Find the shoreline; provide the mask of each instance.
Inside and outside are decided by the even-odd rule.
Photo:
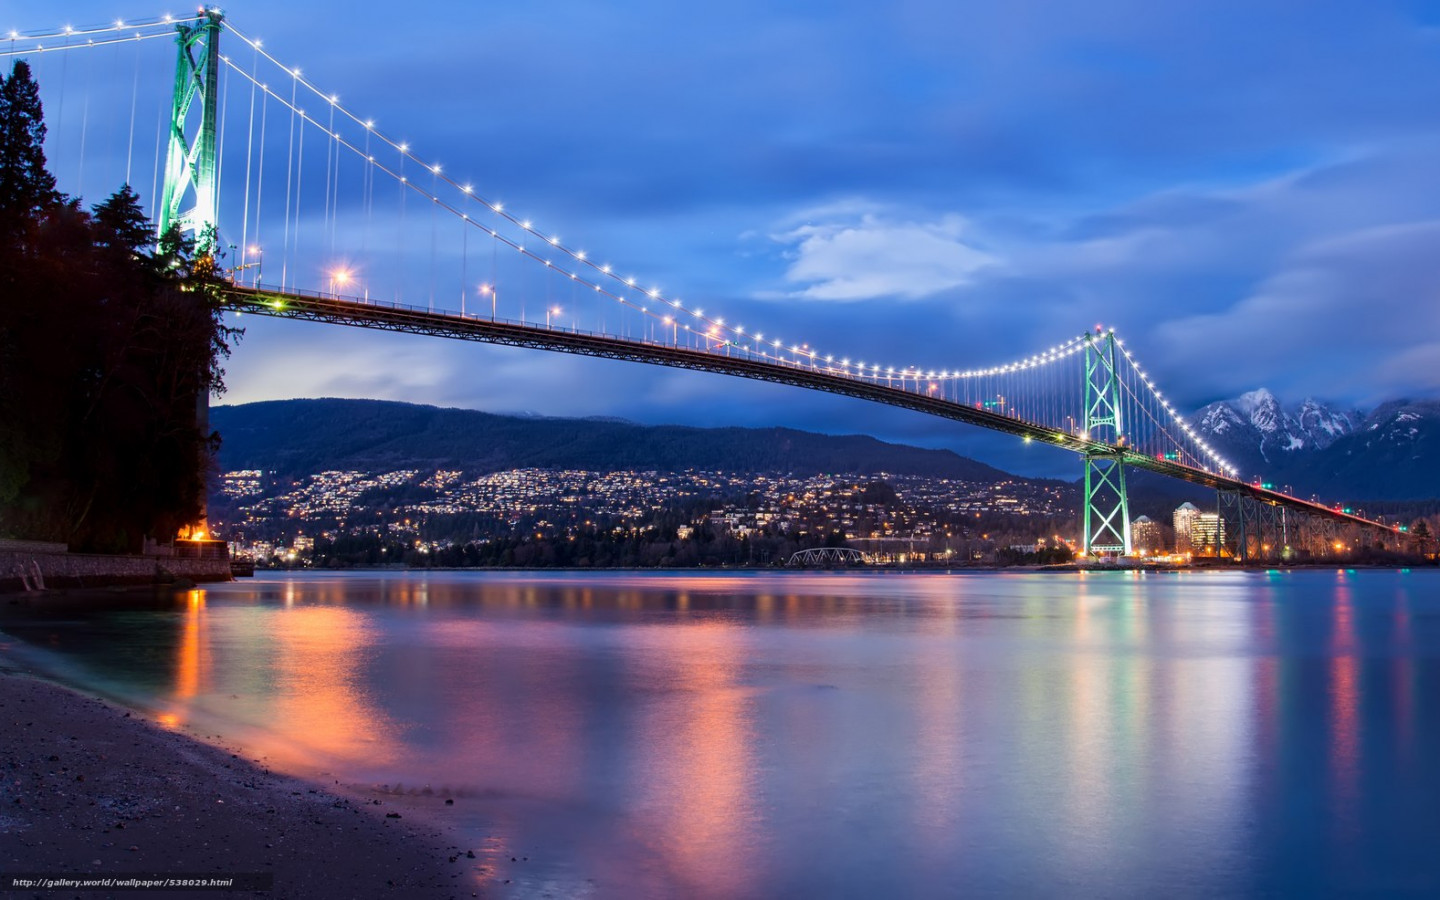
[[[70,553],[64,546],[0,540],[0,593],[28,593],[35,589],[87,589],[157,585],[187,585],[232,581],[229,558],[209,557],[205,558],[126,554]]]
[[[620,567],[580,567],[511,568],[491,567],[419,567],[389,566],[332,568],[324,567],[258,568],[255,574],[267,577],[301,573],[369,575],[431,573],[482,573],[486,574],[563,575],[587,573],[616,574],[649,574],[675,576],[758,574],[785,575],[873,574],[878,575],[948,575],[1116,573],[1173,574],[1219,572],[1249,572],[1354,570],[1403,572],[1440,568],[1440,561],[1426,560],[1406,563],[1348,562],[1266,563],[1173,566],[1155,565],[1104,566],[1069,563],[1042,565],[929,567],[769,568],[726,567],[677,569]],[[0,596],[11,602],[33,601],[67,594],[106,592],[124,596],[180,589],[203,589],[210,584],[141,581],[95,585],[61,585],[38,590],[24,590],[0,578]],[[245,579],[236,578],[226,583],[243,584]]]
[[[549,567],[417,566],[413,567],[400,565],[340,567],[257,567],[254,574],[268,576],[303,572],[374,574],[399,573],[455,572],[536,574],[557,573],[650,573],[676,575],[705,574],[825,574],[829,573],[960,574],[1030,573],[1139,571],[1156,572],[1205,572],[1294,570],[1298,571],[1348,569],[1399,570],[1440,567],[1440,561],[1427,559],[1410,562],[1353,562],[1337,561],[1294,563],[1269,562],[1173,565],[1140,564],[1127,566],[1081,565],[1076,563],[970,566],[858,566],[825,568],[745,566],[674,568],[646,567]],[[243,579],[235,579],[235,583],[243,583]]]
[[[0,871],[75,876],[266,874],[274,878],[271,890],[164,891],[166,897],[253,896],[267,898],[457,898],[482,896],[482,882],[492,874],[439,824],[423,807],[442,798],[395,798],[377,791],[331,786],[279,773],[226,747],[152,723],[140,714],[48,679],[45,675],[3,659],[0,663],[0,866]],[[0,890],[0,897],[70,897],[69,890]],[[85,891],[84,897],[135,896],[134,891]]]
[[[639,567],[476,567],[387,565],[343,567],[313,567],[305,566],[256,568],[253,575],[272,576],[299,573],[373,574],[414,573],[556,574],[605,573],[684,575],[729,574],[941,574],[952,575],[1012,573],[1135,572],[1164,573],[1274,571],[1320,571],[1340,569],[1390,570],[1399,571],[1440,567],[1440,560],[1420,559],[1409,561],[1315,561],[1299,563],[1261,562],[1173,565],[1162,565],[1138,562],[1130,565],[1079,564],[1074,562],[1049,564],[948,566],[936,565],[821,567],[730,566],[679,568]],[[7,578],[0,571],[0,597],[35,598],[72,592],[112,591],[122,593],[195,588],[217,583],[242,583],[248,577],[192,581],[184,578],[158,579],[152,576],[79,580],[62,579],[39,590],[23,588],[18,578]]]

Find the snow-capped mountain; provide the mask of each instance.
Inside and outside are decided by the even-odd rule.
[[[1353,433],[1339,439],[1295,469],[1292,476],[1297,482],[1336,496],[1381,499],[1408,499],[1440,497],[1440,401],[1419,401],[1399,400],[1385,403],[1370,413]]]
[[[1327,447],[1340,437],[1353,432],[1361,415],[1359,410],[1342,411],[1334,409],[1326,404],[1309,397],[1302,402],[1294,417],[1300,431],[1313,447],[1320,449]]]
[[[1354,432],[1364,417],[1360,411],[1343,409],[1310,397],[1287,410],[1268,389],[1260,388],[1232,400],[1213,403],[1201,409],[1196,416],[1196,426],[1206,439],[1243,472],[1257,474],[1290,467],[1299,458],[1327,448],[1339,438]]]
[[[1194,416],[1195,429],[1248,479],[1261,477],[1303,495],[1315,494],[1329,499],[1411,499],[1440,497],[1440,401],[1390,401],[1367,413],[1310,398],[1288,407],[1263,387],[1232,400],[1211,403]]]

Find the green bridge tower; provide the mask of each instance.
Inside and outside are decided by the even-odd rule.
[[[1084,528],[1083,551],[1088,556],[1110,554],[1131,555],[1132,547],[1123,458],[1125,441],[1121,412],[1119,378],[1116,363],[1116,340],[1113,330],[1104,333],[1097,329],[1095,334],[1087,334],[1085,339],[1084,390],[1085,399],[1083,423],[1084,434],[1088,439],[1109,444],[1115,449],[1087,451],[1084,455]]]
[[[219,41],[224,15],[220,8],[201,9],[198,15],[177,25],[178,52],[170,129],[161,202],[158,212],[158,233],[163,236],[174,224],[198,238],[216,226],[218,215],[216,139],[216,122],[218,97]],[[198,118],[193,139],[187,138],[187,132],[198,100]],[[182,202],[193,192],[194,204],[182,214]]]

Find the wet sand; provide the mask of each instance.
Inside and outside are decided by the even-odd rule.
[[[153,895],[167,898],[249,896],[272,898],[460,898],[480,896],[477,862],[435,825],[422,821],[424,810],[386,798],[330,793],[316,785],[277,774],[225,750],[164,729],[125,710],[13,670],[0,673],[0,873],[37,872],[82,875],[269,873],[274,879],[270,891],[146,891],[0,890],[2,897],[135,897]]]

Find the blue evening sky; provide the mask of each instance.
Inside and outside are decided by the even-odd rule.
[[[1188,409],[1264,385],[1288,401],[1313,396],[1366,406],[1394,396],[1435,396],[1440,377],[1440,3],[1417,0],[1185,0],[802,2],[467,2],[322,4],[251,0],[227,6],[229,18],[268,50],[455,173],[593,251],[709,308],[848,355],[941,368],[997,363],[1050,346],[1099,322],[1116,327],[1173,399]],[[953,448],[1015,470],[1076,475],[1067,459],[911,413],[790,389],[657,368],[278,321],[246,321],[249,333],[229,364],[229,402],[304,396],[376,397],[500,411],[617,416],[649,423],[785,425]],[[38,29],[179,11],[88,0],[52,5],[2,0],[0,28]],[[51,152],[66,187],[65,150]]]

